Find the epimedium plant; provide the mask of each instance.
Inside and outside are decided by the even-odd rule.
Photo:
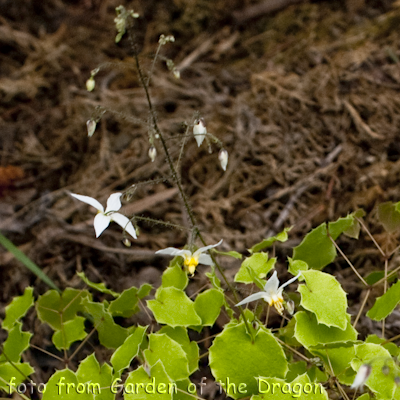
[[[157,156],[157,147],[161,147],[170,169],[170,179],[178,189],[190,225],[188,246],[184,249],[160,249],[157,254],[174,256],[162,275],[162,283],[157,289],[148,284],[116,292],[106,287],[105,283],[94,283],[83,273],[77,273],[87,288],[52,289],[35,299],[31,286],[8,305],[1,326],[7,333],[7,338],[1,346],[0,367],[0,388],[8,394],[23,398],[105,400],[124,397],[129,400],[143,399],[178,400],[201,398],[206,379],[195,379],[200,359],[208,356],[208,365],[216,383],[225,394],[234,399],[244,398],[253,400],[302,398],[320,400],[331,398],[386,399],[400,399],[399,347],[394,344],[398,337],[384,339],[385,320],[400,303],[400,283],[391,283],[400,268],[389,270],[389,260],[399,249],[384,251],[371,235],[362,220],[364,212],[359,210],[335,221],[322,224],[307,234],[288,259],[288,271],[293,277],[280,286],[276,270],[267,278],[276,266],[277,258],[264,251],[288,239],[289,228],[254,245],[246,258],[234,251],[223,252],[216,249],[222,243],[206,244],[181,182],[179,171],[169,152],[164,135],[160,130],[150,94],[150,84],[155,62],[163,45],[174,41],[171,36],[162,36],[148,75],[144,74],[138,53],[133,45],[135,63],[148,103],[150,123],[149,140],[149,155],[152,160]],[[61,365],[46,382],[35,381],[35,369],[23,355],[31,346],[32,333],[23,330],[23,319],[32,307],[39,320],[52,330],[51,344],[63,355],[52,355]],[[362,227],[382,255],[383,269],[365,277],[360,274],[335,242],[342,234],[357,240]],[[93,224],[98,238],[113,220],[121,226],[128,242],[138,236],[135,227],[140,219],[127,217],[118,212],[121,207],[121,199],[131,196],[129,191],[111,194],[106,209],[96,200],[88,196],[72,194],[74,198],[95,207],[98,211]],[[338,253],[346,260],[367,292],[356,317],[349,315],[347,297],[339,281],[332,274],[322,271],[337,258]],[[219,158],[223,171],[227,168],[228,154],[218,139],[208,132],[203,119],[197,116],[194,123],[187,125],[185,140],[191,127],[198,146],[205,140],[220,146]],[[389,236],[400,229],[400,203],[383,203],[378,209],[378,217]],[[133,20],[139,15],[120,6],[115,21],[118,33],[117,42],[127,33],[132,41]],[[208,285],[193,296],[188,296],[187,287],[199,263],[210,267],[206,274]],[[382,322],[382,337],[371,335],[361,341],[356,326],[361,317]],[[232,283],[228,280],[220,263],[224,256],[243,259]],[[101,364],[95,352],[88,354],[87,343],[95,335],[100,346],[110,352],[107,361]],[[222,311],[230,321],[214,337],[207,337],[208,328],[212,328]],[[364,306],[375,287],[383,287],[383,293],[365,315]],[[149,325],[129,324],[130,320],[142,308],[149,315]],[[98,109],[87,125],[89,137],[94,134],[98,120],[108,110]],[[276,311],[282,319],[281,327],[274,330],[269,324],[269,314]],[[236,290],[240,284],[256,292],[243,299]],[[87,82],[87,90],[94,90],[98,67]],[[208,348],[193,339],[195,332],[211,342]],[[170,59],[166,65],[178,79],[179,73]],[[196,239],[203,247],[194,246]]]

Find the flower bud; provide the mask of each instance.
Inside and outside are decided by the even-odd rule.
[[[226,169],[228,162],[228,153],[225,149],[221,149],[218,156],[221,166],[224,171],[226,171]]]
[[[193,133],[199,148],[202,143],[207,133],[207,130],[205,126],[204,120],[205,119],[201,118],[195,121],[193,129]]]
[[[123,244],[127,247],[131,247],[132,243],[128,238],[124,238],[123,240]]]
[[[173,74],[176,79],[180,79],[180,71],[175,68],[174,68],[172,72],[173,72]]]
[[[95,86],[95,81],[93,76],[91,76],[86,82],[86,87],[87,91],[91,92],[91,90],[92,92]]]
[[[288,300],[286,303],[286,308],[289,314],[292,315],[293,315],[295,309],[295,305],[293,300]]]
[[[148,154],[152,162],[154,162],[155,159],[157,154],[156,148],[153,146],[152,145],[149,149]]]
[[[91,119],[86,122],[88,135],[90,137],[94,134],[96,127],[96,122],[93,120]]]

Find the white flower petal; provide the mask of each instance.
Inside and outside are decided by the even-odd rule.
[[[79,200],[94,207],[95,208],[99,211],[104,213],[104,209],[102,205],[95,199],[91,197],[77,194],[71,193],[70,194],[70,195]]]
[[[137,239],[136,232],[132,224],[129,219],[125,216],[119,213],[112,213],[110,216],[112,221],[116,222],[119,225],[135,239]]]
[[[94,219],[94,227],[96,234],[97,239],[101,234],[109,225],[111,220],[110,216],[107,216],[102,213],[98,213]]]
[[[249,296],[237,304],[236,305],[236,306],[240,306],[247,303],[263,298],[265,295],[265,293],[263,292],[260,292],[253,294]]]
[[[211,256],[207,254],[200,254],[198,262],[199,264],[208,265],[210,266],[214,264],[213,263]]]
[[[352,389],[357,389],[363,386],[371,373],[372,369],[370,365],[368,364],[363,364],[359,369],[354,380],[352,385],[351,386]]]
[[[301,275],[301,271],[300,273],[286,282],[282,285],[281,285],[280,289],[282,289],[298,279]]]
[[[168,248],[156,251],[156,254],[172,255],[173,256],[191,257],[192,253],[188,250],[181,250],[176,248],[170,247]]]
[[[106,213],[113,211],[118,211],[121,207],[122,206],[120,198],[122,195],[122,193],[113,193],[115,194],[111,194],[107,201],[107,206],[105,212]]]
[[[278,293],[279,281],[277,277],[277,273],[275,270],[272,276],[266,283],[264,287],[264,291],[270,295]]]
[[[223,241],[224,240],[220,240],[217,244],[211,245],[206,246],[198,249],[194,254],[195,255],[197,255],[203,253],[208,250],[215,247],[219,246]]]

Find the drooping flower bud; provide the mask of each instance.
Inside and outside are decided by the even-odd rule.
[[[204,120],[205,119],[201,118],[195,121],[193,129],[193,134],[199,147],[200,147],[205,138],[206,134],[207,134],[207,130],[205,126]]]
[[[286,308],[289,314],[292,315],[293,315],[295,309],[295,305],[293,300],[288,300],[286,303]]]
[[[153,146],[152,145],[149,149],[148,154],[152,162],[154,162],[157,154],[156,148]]]
[[[90,137],[94,134],[96,127],[96,122],[93,120],[91,119],[86,122],[88,135]]]
[[[95,81],[93,76],[91,76],[86,82],[86,87],[87,91],[91,92],[91,90],[92,92],[95,86]]]
[[[131,247],[132,243],[128,238],[124,238],[123,240],[123,244],[127,247]]]
[[[218,156],[221,166],[224,171],[226,171],[226,169],[228,162],[228,153],[225,149],[221,149]]]

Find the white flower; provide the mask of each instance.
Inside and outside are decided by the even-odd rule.
[[[204,120],[205,119],[201,118],[195,121],[193,129],[193,134],[199,147],[200,147],[207,133],[207,130],[205,126]]]
[[[228,162],[228,154],[227,150],[223,149],[221,149],[218,156],[221,166],[224,171],[226,171],[226,169]]]
[[[301,273],[296,276],[288,281],[284,284],[279,287],[279,281],[277,277],[277,272],[275,271],[271,278],[268,280],[264,286],[264,291],[259,292],[251,295],[246,298],[237,304],[235,305],[238,306],[263,298],[270,306],[274,306],[278,312],[282,315],[284,307],[283,306],[284,301],[282,292],[284,287],[297,280]]]
[[[352,389],[357,389],[362,388],[372,371],[372,369],[371,365],[367,364],[362,364],[357,373],[353,383],[351,386]]]
[[[137,239],[136,233],[134,228],[132,224],[129,219],[125,216],[117,212],[121,208],[122,204],[120,199],[123,193],[117,193],[111,194],[107,201],[107,206],[105,212],[102,205],[95,199],[91,197],[82,195],[75,194],[71,193],[71,195],[79,200],[92,206],[98,210],[98,214],[96,216],[94,220],[94,228],[96,233],[96,237],[99,237],[104,230],[108,227],[111,221],[113,221],[120,225],[120,226],[134,238]]]
[[[193,275],[198,264],[211,265],[213,264],[211,257],[207,254],[203,254],[210,249],[220,245],[223,240],[222,240],[216,244],[207,246],[200,248],[193,253],[188,250],[182,250],[175,248],[171,247],[157,251],[156,254],[163,254],[175,256],[179,256],[183,257],[184,261],[184,265],[187,269],[190,274]]]

